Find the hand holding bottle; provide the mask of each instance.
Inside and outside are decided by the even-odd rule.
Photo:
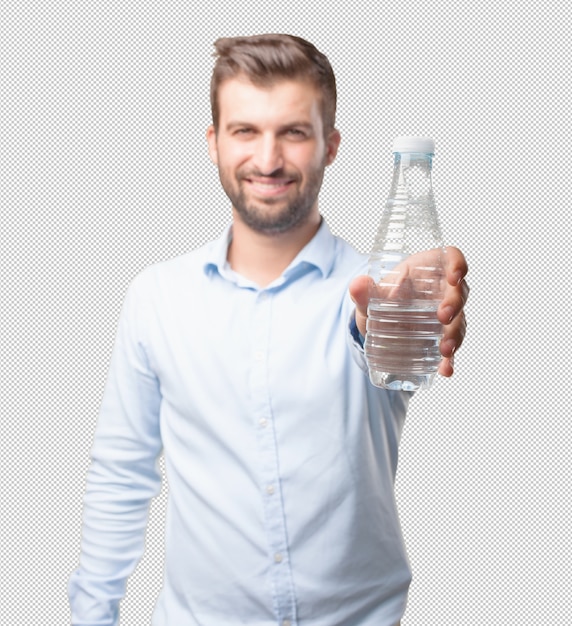
[[[446,247],[444,257],[445,262],[444,267],[445,282],[443,292],[443,297],[439,304],[436,312],[438,321],[443,325],[443,334],[439,347],[442,358],[438,370],[441,375],[448,377],[453,374],[453,355],[461,347],[466,331],[466,325],[464,309],[469,293],[469,288],[465,280],[468,269],[466,260],[460,249],[453,247]],[[357,327],[362,336],[366,336],[368,306],[371,298],[387,298],[393,292],[395,296],[395,286],[392,279],[391,285],[380,283],[376,283],[372,277],[364,275],[355,278],[350,285],[350,294],[356,305],[356,321]],[[417,266],[417,260],[423,258],[425,262],[430,261],[430,256],[437,253],[433,250],[417,253],[404,261],[402,268],[396,267],[394,271],[402,277],[405,286],[409,277],[409,285],[403,288],[411,289],[411,283],[415,284],[413,267]]]

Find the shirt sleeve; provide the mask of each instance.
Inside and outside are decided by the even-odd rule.
[[[365,339],[359,332],[355,319],[355,308],[350,315],[347,328],[347,341],[349,349],[353,359],[360,369],[368,376],[368,367],[364,350],[364,345]]]
[[[159,420],[161,397],[159,382],[149,366],[143,332],[146,307],[132,284],[127,295],[121,315],[108,378],[105,389],[93,446],[84,502],[80,565],[70,578],[68,588],[73,626],[114,626],[118,624],[119,602],[125,594],[126,581],[143,554],[150,499],[160,493],[161,479],[158,463],[161,447]]]

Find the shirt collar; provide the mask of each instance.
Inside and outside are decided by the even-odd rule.
[[[336,241],[323,217],[317,232],[284,271],[282,280],[291,279],[300,274],[305,273],[312,268],[316,268],[324,278],[328,277],[333,268],[335,256]],[[219,238],[207,246],[205,262],[203,267],[206,274],[217,272],[225,278],[230,278],[234,273],[228,264],[227,257],[228,247],[232,238],[232,225],[228,225]]]

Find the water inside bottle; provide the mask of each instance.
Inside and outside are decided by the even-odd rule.
[[[441,359],[439,346],[444,328],[437,318],[438,301],[430,300],[414,300],[407,302],[372,298],[369,304],[365,350],[370,372],[370,379],[374,385],[389,389],[415,390],[429,387],[438,370]]]

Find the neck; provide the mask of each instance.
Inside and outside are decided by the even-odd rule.
[[[316,212],[305,222],[294,229],[281,234],[266,234],[254,231],[242,222],[234,212],[233,231],[233,236],[227,255],[229,263],[233,270],[262,287],[266,286],[278,278],[307,243],[313,238],[321,223],[321,216]]]

